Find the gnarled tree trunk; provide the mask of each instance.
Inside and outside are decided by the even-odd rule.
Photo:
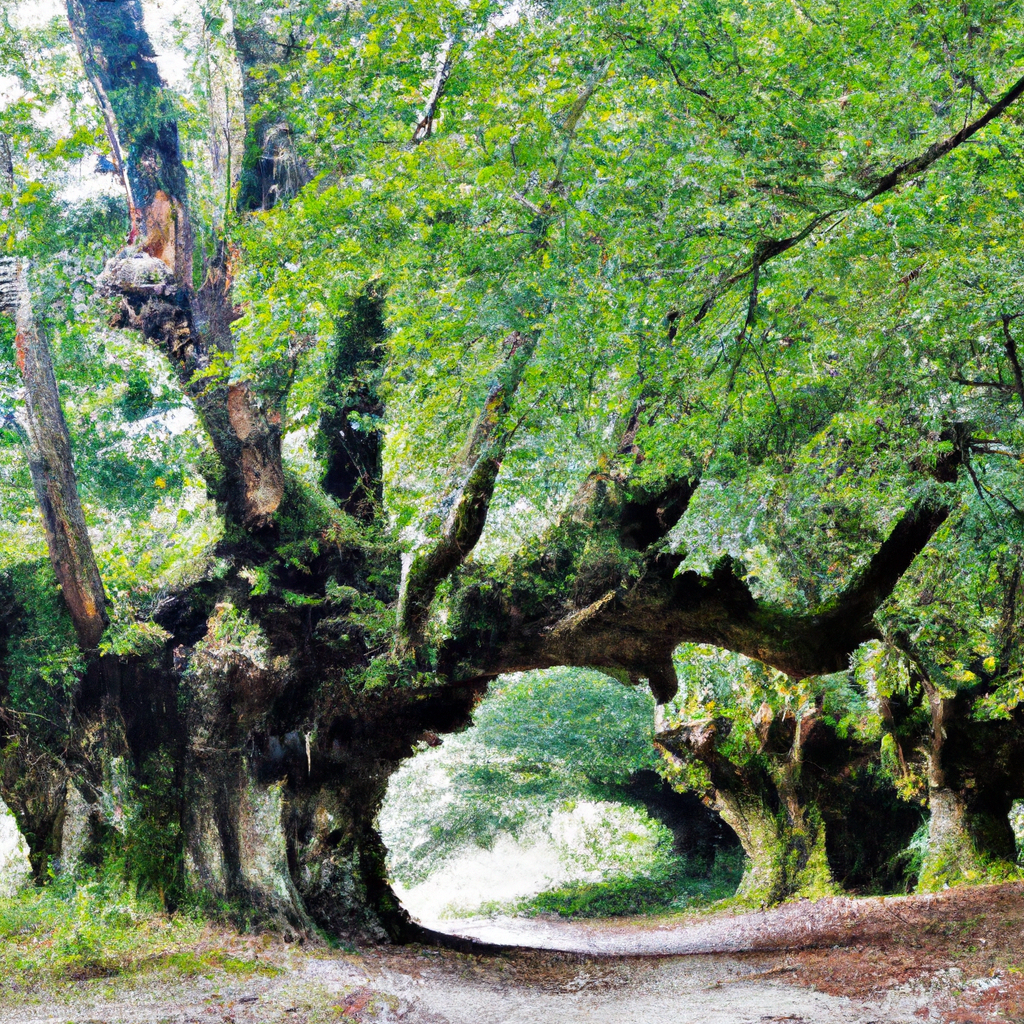
[[[718,743],[729,735],[730,723],[724,719],[685,725],[657,732],[654,740],[665,756],[678,763],[692,756],[706,767],[712,786],[705,799],[735,832],[748,858],[737,895],[749,901],[769,905],[795,895],[821,896],[836,891],[825,849],[825,825],[800,788],[800,770],[804,745],[813,723],[789,714],[776,719],[764,706],[756,721],[761,737],[761,754],[739,766],[719,752]]]

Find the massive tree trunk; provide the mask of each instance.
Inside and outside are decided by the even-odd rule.
[[[83,650],[95,650],[107,625],[106,600],[82,510],[72,456],[70,439],[60,402],[47,340],[35,321],[27,262],[18,258],[0,259],[0,313],[14,317],[16,360],[24,383],[26,408],[26,447],[31,478],[42,516],[50,558]]]
[[[240,316],[231,299],[231,268],[226,247],[221,245],[200,272],[201,287],[194,288],[192,230],[188,208],[187,173],[181,158],[173,102],[164,89],[145,28],[139,0],[108,3],[68,0],[68,15],[76,45],[102,111],[110,145],[125,184],[132,218],[131,248],[111,260],[103,276],[104,287],[121,301],[112,325],[136,329],[167,356],[185,393],[192,399],[222,464],[222,478],[211,482],[230,518],[252,530],[269,528],[284,495],[281,443],[280,387],[260,393],[246,381],[230,382],[215,363],[232,350],[231,324]]]
[[[761,751],[741,765],[722,755],[717,745],[728,736],[730,724],[726,719],[697,723],[659,731],[654,740],[664,755],[681,767],[686,758],[695,758],[706,767],[711,787],[705,798],[735,832],[748,858],[737,896],[765,906],[796,895],[821,896],[836,890],[826,854],[824,822],[801,786],[801,768],[806,740],[815,727],[821,728],[812,715],[806,718],[791,714],[774,717],[765,705],[756,722],[761,738]]]
[[[74,36],[101,108],[132,211],[132,246],[109,261],[102,281],[120,302],[114,323],[135,329],[166,354],[209,433],[222,465],[221,495],[234,527],[218,550],[227,571],[163,602],[157,617],[173,638],[152,661],[121,666],[120,685],[99,690],[118,705],[108,736],[82,743],[82,799],[104,809],[97,831],[112,829],[142,859],[141,836],[159,835],[181,859],[185,884],[301,935],[313,922],[336,936],[400,937],[415,933],[389,888],[374,820],[388,777],[426,734],[460,729],[489,680],[506,671],[568,665],[599,666],[630,682],[646,678],[660,703],[677,689],[671,651],[682,641],[715,644],[760,659],[797,678],[844,668],[851,650],[877,633],[871,616],[947,515],[939,501],[922,500],[907,510],[866,568],[830,606],[808,615],[760,605],[728,562],[711,574],[683,573],[667,539],[700,482],[695,477],[641,487],[633,477],[641,402],[608,461],[592,473],[547,535],[500,567],[473,562],[503,460],[515,436],[518,390],[538,339],[513,332],[507,337],[507,359],[454,465],[420,544],[402,561],[378,501],[381,485],[379,437],[371,425],[381,410],[373,376],[382,323],[381,296],[367,291],[340,330],[331,403],[320,425],[329,491],[339,507],[372,526],[361,539],[352,537],[351,520],[296,492],[294,515],[274,521],[285,490],[280,454],[280,391],[262,392],[213,372],[231,348],[231,266],[224,249],[194,277],[185,170],[178,151],[177,127],[143,29],[140,0],[67,0]],[[773,900],[792,892],[821,892],[830,885],[822,829],[803,790],[805,725],[794,722],[790,740],[755,771],[714,758],[716,801],[752,856],[747,890]],[[264,208],[282,192],[260,125],[252,126],[254,184],[243,183],[243,206]],[[433,643],[429,626],[442,582],[452,580],[444,639]],[[55,848],[56,817],[40,797],[35,851]],[[261,63],[253,26],[238,22],[243,68]],[[163,780],[164,812],[146,804],[147,779]],[[277,527],[274,545],[253,543],[252,533]]]

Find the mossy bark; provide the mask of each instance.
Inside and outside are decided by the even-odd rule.
[[[385,336],[383,290],[374,284],[353,299],[351,307],[337,322],[333,363],[324,389],[323,406],[313,446],[324,462],[323,486],[326,492],[336,498],[344,511],[364,521],[371,521],[379,514],[383,497],[383,433],[380,428],[385,409],[378,388],[382,371],[381,352]]]
[[[918,880],[918,891],[927,892],[965,881],[980,881],[983,876],[983,865],[967,825],[967,811],[965,802],[960,795],[945,787],[935,786],[929,789],[929,818],[928,847]]]
[[[772,714],[765,704],[754,720],[761,748],[740,764],[723,755],[720,746],[730,735],[731,723],[724,719],[687,724],[655,734],[658,745],[683,768],[686,758],[693,758],[705,767],[709,786],[707,799],[737,836],[748,858],[737,896],[744,901],[768,906],[794,896],[818,897],[838,892],[826,853],[826,827],[811,795],[817,787],[804,778],[804,750],[809,740],[821,743],[822,725],[814,715]]]
[[[979,883],[1013,875],[1017,848],[1008,816],[1013,798],[1023,784],[1019,776],[1020,756],[1012,751],[1020,742],[1007,744],[1000,733],[1005,731],[1004,723],[989,723],[969,732],[989,732],[987,745],[978,735],[965,736],[964,720],[969,712],[964,698],[945,695],[926,678],[921,678],[931,714],[931,732],[927,766],[929,818],[928,844],[918,881],[918,891],[926,892],[965,882]]]
[[[10,315],[16,323],[15,356],[25,390],[26,417],[26,452],[33,486],[42,517],[50,559],[83,649],[96,649],[107,623],[106,599],[81,506],[69,434],[59,396],[47,339],[36,320],[29,280],[29,265],[24,259],[0,259],[0,314]]]
[[[817,898],[837,892],[825,850],[825,827],[815,809],[802,810],[797,822],[781,807],[773,813],[771,806],[756,791],[728,792],[719,790],[715,792],[714,806],[724,820],[735,832],[747,856],[747,863],[736,896],[744,902],[771,905],[792,897],[802,896]]]

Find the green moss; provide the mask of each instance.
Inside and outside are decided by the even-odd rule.
[[[834,881],[827,857],[825,827],[813,810],[811,814],[816,820],[812,825],[812,834],[800,834],[801,846],[809,842],[811,846],[803,866],[795,872],[793,897],[816,899],[836,895],[842,890]]]
[[[245,959],[230,955],[221,950],[210,950],[202,951],[185,950],[160,955],[145,962],[146,969],[168,969],[187,976],[202,976],[211,977],[216,973],[225,973],[229,975],[245,977],[259,975],[267,976],[281,973],[281,969],[266,962],[255,959]]]

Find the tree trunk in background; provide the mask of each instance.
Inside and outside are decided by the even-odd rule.
[[[323,487],[347,513],[367,521],[372,520],[380,510],[383,495],[382,466],[383,435],[378,425],[384,416],[384,404],[376,391],[381,369],[380,351],[385,335],[383,293],[373,285],[353,300],[351,311],[337,326],[335,354],[330,376],[324,390],[323,408],[313,446],[324,462]]]
[[[707,768],[711,785],[707,800],[736,834],[749,860],[736,895],[766,906],[795,895],[818,897],[836,891],[825,848],[825,825],[799,790],[803,747],[808,730],[791,714],[776,719],[759,714],[755,719],[764,749],[760,758],[739,766],[718,752],[717,742],[728,734],[729,723],[724,720],[696,723],[655,733],[655,744],[681,769],[686,758],[694,758]],[[781,735],[791,739],[783,753],[764,752]]]
[[[91,545],[78,492],[68,431],[61,406],[48,345],[34,318],[26,261],[16,258],[0,260],[0,310],[13,316],[16,326],[16,358],[25,388],[27,416],[28,459],[32,481],[43,519],[50,558],[81,645],[86,652],[96,648],[108,622],[104,590]]]
[[[311,178],[308,167],[297,153],[291,127],[287,121],[270,117],[259,111],[259,104],[268,87],[268,74],[273,76],[272,65],[283,62],[295,40],[285,37],[280,25],[274,26],[270,15],[281,12],[280,5],[263,3],[258,1],[233,5],[233,28],[236,50],[242,74],[242,94],[246,120],[246,135],[237,202],[239,211],[269,210],[280,200],[293,197]]]
[[[989,729],[988,742],[983,738],[979,749],[957,742],[960,738],[957,727],[970,712],[962,699],[944,696],[926,677],[919,676],[928,699],[931,716],[931,735],[927,769],[928,775],[929,831],[928,846],[918,881],[918,891],[927,892],[958,883],[984,881],[989,867],[1002,862],[1013,864],[1016,859],[1016,842],[1008,818],[1014,790],[1020,791],[1019,753],[1004,767],[1008,746],[998,733],[1005,723],[987,723],[979,728]]]
[[[796,815],[784,805],[773,811],[770,793],[751,789],[715,790],[713,806],[738,837],[749,860],[736,895],[763,905],[774,904],[792,896],[822,897],[836,891],[825,849],[825,828],[812,809],[801,807]]]
[[[934,891],[946,884],[980,876],[981,866],[977,851],[967,828],[967,811],[963,797],[948,787],[944,762],[945,747],[953,700],[941,695],[933,685],[922,677],[931,717],[931,741],[928,756],[929,830],[928,845],[918,882],[918,891]]]

